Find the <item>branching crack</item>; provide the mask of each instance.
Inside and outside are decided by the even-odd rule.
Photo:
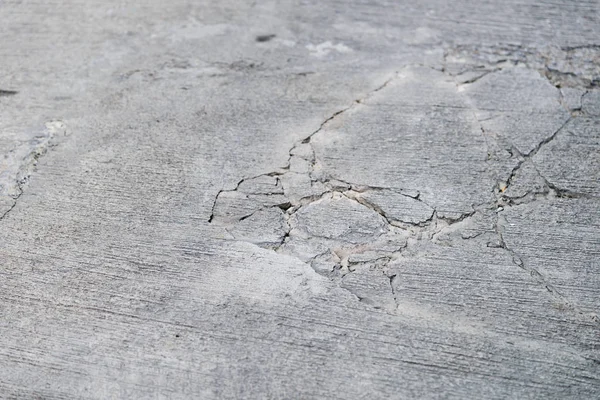
[[[347,111],[364,102],[375,93],[381,91],[390,84],[397,75],[395,73],[392,77],[360,99],[354,100],[351,105],[334,113],[320,124],[316,130],[294,144],[288,152],[289,156],[286,165],[277,170],[240,180],[233,189],[222,189],[215,195],[208,222],[220,224],[235,238],[235,225],[252,217],[260,210],[278,207],[283,211],[282,230],[277,244],[268,247],[277,252],[283,251],[292,238],[294,227],[293,218],[298,211],[320,201],[331,199],[333,195],[339,195],[370,209],[380,215],[391,228],[392,222],[381,209],[370,203],[358,201],[357,194],[369,191],[390,189],[384,188],[373,188],[363,185],[355,185],[335,179],[322,176],[313,176],[317,157],[311,142],[312,138],[324,129],[332,121]],[[316,254],[307,261],[312,267],[317,260],[328,255],[334,249]],[[400,194],[419,202],[420,192],[413,191]],[[390,261],[389,256],[372,257],[371,262]],[[299,165],[306,165],[306,169],[297,170]],[[344,264],[353,264],[345,259]],[[230,206],[230,210],[221,208]],[[324,237],[325,242],[331,239]],[[348,272],[354,267],[350,266]],[[318,237],[313,234],[313,239]]]
[[[581,310],[565,296],[553,285],[550,282],[547,278],[536,269],[528,265],[518,254],[515,250],[508,246],[503,236],[503,227],[500,221],[500,215],[497,213],[496,225],[495,229],[499,240],[499,247],[511,254],[513,263],[518,267],[528,272],[531,277],[540,285],[542,286],[553,296],[568,309],[570,309],[582,315],[587,315]],[[600,323],[597,316],[593,315],[590,317],[595,323]]]
[[[522,154],[514,145],[510,145],[511,156],[517,158],[518,162],[512,169],[503,187],[492,189],[496,195],[496,199],[477,206],[455,218],[443,217],[440,211],[424,202],[418,192],[356,184],[328,176],[315,167],[319,166],[312,140],[334,120],[385,88],[397,77],[395,75],[363,97],[352,102],[349,106],[337,111],[320,123],[317,128],[290,148],[286,165],[274,171],[243,179],[231,190],[220,189],[213,202],[209,223],[223,223],[217,220],[220,199],[226,197],[225,193],[235,194],[232,201],[239,201],[232,206],[242,209],[233,224],[246,220],[261,210],[279,208],[283,213],[283,221],[277,244],[268,247],[275,251],[295,254],[298,238],[303,239],[301,229],[298,225],[297,212],[322,202],[332,202],[341,198],[357,203],[379,215],[385,223],[385,234],[373,237],[366,247],[372,254],[364,255],[364,246],[343,242],[338,249],[334,239],[311,233],[309,239],[322,239],[319,249],[296,256],[306,262],[318,273],[327,275],[323,268],[328,267],[329,271],[343,277],[361,266],[375,266],[381,270],[387,270],[389,264],[403,252],[407,246],[423,239],[436,241],[445,229],[475,216],[481,206],[495,210],[495,224],[489,226],[487,231],[476,232],[463,238],[471,239],[485,233],[498,236],[498,243],[490,243],[489,247],[498,247],[509,253],[514,264],[529,273],[537,283],[544,286],[551,294],[570,307],[574,308],[562,294],[537,270],[525,264],[519,255],[506,244],[500,219],[503,207],[513,205],[510,200],[503,202],[503,194],[514,182],[518,173],[526,162],[532,162],[532,158],[547,145],[552,142],[575,116],[571,116],[549,136],[542,140],[528,154]],[[422,203],[432,210],[431,215],[417,222],[400,220],[386,212],[382,206],[362,195],[379,191],[390,191]],[[478,119],[475,107],[467,103],[466,109],[470,109],[484,139],[489,155],[490,149],[489,138],[495,139],[485,131],[482,121]],[[241,186],[256,184],[259,179],[273,178],[273,185],[250,193]],[[542,177],[546,185],[557,197],[573,197],[581,195],[559,189]],[[385,271],[393,298],[397,304],[396,281],[398,274]],[[459,84],[454,76],[457,91],[462,84],[473,83],[485,76],[504,67],[498,66]],[[384,235],[398,246],[392,250],[383,250],[377,242]],[[361,302],[365,299],[351,291]],[[257,203],[248,205],[251,200]]]
[[[237,184],[233,190],[226,190],[222,189],[218,191],[214,199],[210,215],[207,222],[210,223],[214,222],[215,211],[219,197],[226,192],[233,192],[238,191],[243,182],[265,176],[281,176],[289,172],[291,165],[291,161],[294,156],[294,151],[302,144],[310,144],[311,139],[317,134],[331,121],[345,112],[351,109],[357,104],[361,104],[374,94],[382,90],[392,82],[396,78],[397,74],[395,72],[392,77],[388,78],[385,82],[370,92],[364,97],[354,100],[350,106],[335,112],[321,123],[317,129],[300,141],[294,144],[288,152],[289,156],[287,164],[278,171],[274,171],[251,177],[241,179]],[[290,202],[288,207],[282,208],[286,210],[292,207],[298,208],[299,204],[294,204]],[[314,169],[314,150],[311,149],[313,158],[312,166]]]
[[[579,113],[569,109],[570,115],[552,134],[541,141],[527,154],[522,154],[514,145],[510,145],[511,156],[520,159],[511,171],[503,186],[493,191],[497,198],[496,203],[499,207],[495,211],[495,233],[498,239],[497,243],[489,243],[488,246],[501,248],[510,254],[514,265],[528,272],[531,277],[540,285],[544,287],[548,292],[567,308],[571,309],[583,315],[582,311],[577,309],[576,305],[571,302],[545,277],[536,269],[526,263],[515,250],[508,246],[503,235],[503,227],[501,223],[501,215],[504,206],[511,206],[518,203],[515,198],[506,198],[502,195],[514,182],[519,172],[527,162],[531,164],[548,189],[539,195],[545,197],[549,195],[560,197],[594,197],[589,195],[570,191],[559,188],[551,183],[542,175],[533,161],[533,157],[556,138],[574,118],[578,117]],[[549,79],[551,83],[559,88],[552,80],[550,75],[563,75],[578,78],[575,74],[567,73],[555,70],[546,65],[544,65],[545,73],[541,74]],[[490,73],[503,69],[503,66],[490,68],[486,72],[461,84],[453,77],[458,89],[462,84],[473,83]],[[473,108],[474,117],[479,123],[481,131],[485,138],[487,136],[485,130]],[[534,201],[539,197],[530,190],[526,195],[520,196],[524,198],[532,196]],[[581,96],[580,104],[583,104],[583,98],[587,92],[586,90]],[[596,322],[600,322],[597,317],[593,315],[592,319]],[[566,107],[561,97],[561,104]]]

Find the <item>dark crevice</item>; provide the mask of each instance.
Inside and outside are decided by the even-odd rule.
[[[272,249],[277,252],[281,250],[281,249],[286,243],[289,239],[292,229],[289,222],[289,218],[285,218],[286,229],[281,241]],[[311,263],[308,264],[312,267]]]
[[[215,210],[219,195],[225,190],[222,189],[218,191],[214,199],[213,204],[211,208],[211,213],[208,220],[208,223],[212,223],[214,216]],[[239,184],[238,185],[239,187]]]
[[[472,211],[466,212],[455,218],[443,217],[439,216],[437,211],[434,210],[434,215],[430,220],[434,218],[445,222],[449,225],[453,225],[473,216],[477,212],[474,208]]]
[[[258,42],[267,42],[271,40],[277,36],[274,34],[267,34],[265,35],[258,35],[255,40]]]
[[[10,90],[0,89],[0,97],[5,97],[12,96],[18,94],[18,91]]]
[[[245,220],[253,216],[257,211],[255,211],[247,215],[240,217],[238,221],[240,222]]]
[[[345,193],[342,193],[345,197],[366,207],[380,215],[386,222],[389,225],[394,225],[394,221],[390,219],[389,218],[381,208],[374,204],[362,198],[354,196],[350,196],[347,192],[343,192]]]
[[[396,296],[396,292],[395,288],[394,283],[397,278],[397,274],[392,274],[394,275],[388,276],[392,295],[393,295],[395,301],[397,300]]]
[[[494,69],[478,71],[476,72],[482,72],[482,74],[467,80],[458,83],[459,87],[461,85],[470,84],[474,83],[483,78],[491,73],[496,72],[500,70],[499,68],[494,68]],[[460,73],[459,75],[456,76],[460,76]]]

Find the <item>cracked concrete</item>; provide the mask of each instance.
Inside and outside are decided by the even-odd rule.
[[[278,2],[175,2],[137,4],[56,2],[2,5],[0,33],[8,41],[0,56],[0,388],[1,398],[595,398],[600,395],[600,218],[600,83],[599,10],[597,2],[452,2]]]
[[[31,133],[29,139],[14,144],[9,142],[13,146],[4,154],[4,158],[0,168],[0,219],[4,218],[15,206],[36,166],[39,158],[45,154],[49,147],[53,145],[53,140],[55,136],[67,134],[67,129],[65,125],[62,121],[48,121],[39,132]]]

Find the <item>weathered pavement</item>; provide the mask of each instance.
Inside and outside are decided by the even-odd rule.
[[[600,398],[600,6],[599,1],[321,2],[173,2],[1,2],[0,12],[0,398],[524,398]]]

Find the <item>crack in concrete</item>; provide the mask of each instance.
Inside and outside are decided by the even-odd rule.
[[[520,66],[536,71],[553,85],[558,88],[567,87],[594,88],[600,86],[600,79],[598,79],[599,66],[591,61],[598,56],[600,48],[594,45],[588,46],[566,46],[560,47],[548,46],[541,48],[531,48],[517,44],[489,46],[457,46],[445,49],[443,57],[445,64],[451,57],[455,57],[454,62],[461,65],[463,69],[456,74],[461,75],[467,72],[476,70],[481,72],[498,70]],[[576,59],[584,61],[576,66],[569,64]],[[585,53],[573,58],[574,52]]]
[[[285,229],[278,244],[271,249],[279,253],[290,240],[294,227],[291,220],[300,209],[329,198],[334,194],[338,194],[379,214],[389,226],[395,226],[394,222],[388,218],[384,212],[371,203],[358,200],[358,194],[371,190],[385,190],[389,188],[373,188],[363,185],[356,185],[328,177],[314,178],[313,173],[317,162],[315,151],[311,144],[312,138],[320,132],[332,121],[357,105],[361,104],[374,94],[384,89],[398,76],[395,72],[392,77],[360,99],[354,100],[351,105],[334,113],[320,124],[318,128],[292,146],[288,152],[289,156],[287,164],[278,170],[255,176],[241,179],[233,189],[229,190],[221,189],[215,196],[208,221],[210,223],[218,223],[219,202],[225,193],[241,192],[241,186],[245,183],[263,177],[276,177],[276,185],[280,185],[284,195],[278,192],[273,195],[280,195],[285,201],[280,204],[269,206],[262,205],[253,211],[243,215],[232,222],[234,224],[249,218],[261,209],[272,207],[278,207],[285,211],[284,218]],[[295,200],[291,194],[286,192],[285,178],[293,174],[309,176],[311,189],[316,183],[323,186],[318,193],[303,195]],[[308,170],[301,174],[292,171],[292,164],[296,158],[309,163]],[[331,250],[319,253],[310,258],[307,263],[312,266],[315,260],[335,250]],[[408,195],[398,192],[400,194],[415,201],[423,202],[419,199],[419,193]],[[309,147],[309,152],[305,151],[303,157],[300,147],[305,145]],[[263,193],[259,196],[267,196],[273,193]],[[231,230],[226,230],[235,237]]]
[[[500,213],[497,214],[495,229],[499,240],[499,247],[511,254],[512,258],[513,264],[527,272],[538,284],[546,288],[546,290],[562,304],[565,308],[578,313],[579,314],[588,317],[593,321],[600,324],[600,318],[595,315],[591,315],[587,314],[580,309],[564,295],[541,273],[536,269],[527,265],[515,250],[507,245],[503,237],[503,226],[500,221]]]
[[[543,147],[553,141],[557,136],[574,117],[571,116],[551,135],[538,143],[529,153],[523,154],[518,151],[514,145],[512,150],[515,151],[520,159],[516,166],[512,169],[508,177],[503,186],[500,190],[503,192],[507,190],[513,182],[518,172],[526,161],[530,161],[535,169],[535,164],[532,159]]]
[[[382,90],[398,76],[396,72],[392,77],[387,79],[385,82],[370,92],[364,97],[354,100],[351,105],[335,112],[321,123],[317,129],[301,140],[293,145],[288,152],[289,156],[288,161],[286,166],[282,167],[280,171],[274,171],[247,178],[241,179],[233,190],[226,190],[222,189],[218,191],[213,202],[208,222],[212,223],[214,219],[217,202],[220,195],[225,192],[233,192],[238,191],[240,185],[246,181],[258,178],[264,176],[281,176],[290,170],[294,151],[302,144],[310,144],[311,139],[317,134],[330,122],[343,113],[351,109],[357,104],[361,104],[375,93],[376,93]],[[312,165],[314,168],[314,149],[311,148],[313,159]],[[312,174],[309,170],[308,175]]]
[[[207,222],[210,223],[212,223],[214,216],[215,209],[217,202],[217,200],[220,195],[223,191],[223,189],[220,189],[216,195],[211,208],[211,213]],[[238,185],[239,187],[239,184]]]
[[[527,203],[515,201],[517,199],[507,199],[502,195],[514,180],[517,173],[527,161],[530,161],[532,166],[549,190],[542,193],[533,193],[530,191],[520,198],[532,197],[530,202],[550,196],[561,198],[565,197],[574,198],[593,198],[593,196],[561,189],[550,183],[540,172],[532,159],[542,148],[554,140],[557,136],[575,116],[571,116],[550,136],[541,141],[528,153],[523,155],[515,149],[518,155],[521,159],[517,165],[513,168],[503,190],[497,191],[497,203],[500,207],[495,212],[496,216],[495,229],[498,239],[499,247],[510,253],[514,264],[518,267],[528,272],[533,279],[539,284],[543,286],[558,300],[568,309],[575,311],[581,315],[585,315],[584,311],[579,310],[577,306],[566,298],[558,289],[551,284],[547,278],[536,269],[527,265],[514,249],[510,248],[504,240],[502,231],[503,227],[500,221],[501,215],[505,206],[510,207],[514,205]],[[600,322],[597,316],[590,317],[596,322]]]
[[[0,197],[7,197],[11,199],[11,204],[0,216],[0,220],[4,219],[13,211],[24,192],[24,190],[34,171],[40,158],[53,146],[52,142],[57,133],[61,133],[66,134],[67,130],[66,125],[61,121],[56,120],[50,121],[45,124],[44,134],[35,137],[27,142],[23,142],[21,147],[18,147],[12,151],[15,162],[11,165],[9,162],[9,168],[2,173],[7,173],[8,180],[4,182],[0,181]],[[17,93],[13,91],[0,91],[0,95],[13,95]],[[10,167],[14,169],[11,174]]]
[[[548,190],[542,193],[534,193],[530,191],[520,198],[531,198],[530,202],[537,201],[541,198],[546,198],[550,196],[561,198],[566,197],[574,198],[583,197],[590,198],[594,197],[584,194],[576,193],[561,189],[550,183],[540,172],[532,159],[543,147],[553,141],[557,136],[574,117],[569,117],[552,135],[539,142],[534,149],[525,155],[518,153],[521,159],[511,172],[504,189],[499,191],[497,198],[497,204],[501,207],[496,212],[495,230],[499,241],[499,247],[510,253],[514,264],[518,267],[528,272],[533,279],[540,285],[541,285],[568,309],[572,310],[582,315],[586,315],[583,311],[579,310],[577,306],[566,298],[558,289],[551,284],[547,278],[536,269],[527,265],[514,249],[510,248],[504,240],[502,231],[503,227],[500,221],[501,215],[505,206],[510,207],[514,205],[528,203],[505,198],[502,194],[510,186],[519,170],[521,169],[525,162],[530,161],[532,166],[543,181]],[[597,316],[592,316],[591,319],[598,323],[600,321]]]
[[[16,206],[19,199],[22,195],[23,194],[23,190],[20,184],[17,181],[18,193],[13,199],[12,205],[4,212],[0,216],[0,221],[4,219]]]
[[[526,154],[521,153],[515,145],[509,142],[511,156],[519,158],[518,162],[510,172],[508,178],[499,185],[498,189],[502,194],[510,187],[519,171],[526,162],[530,161],[538,174],[544,181],[549,190],[544,195],[546,198],[548,194],[557,197],[582,198],[593,198],[595,197],[584,193],[575,192],[560,188],[550,183],[539,171],[532,159],[540,150],[555,139],[558,135],[573,119],[577,118],[581,113],[577,110],[572,110],[563,103],[563,93],[559,90],[560,104],[572,114],[548,137],[542,140],[530,151]],[[484,70],[481,70],[482,74],[468,80],[461,82],[457,82],[457,75],[453,75],[448,73],[445,68],[441,70],[453,79],[458,91],[460,91],[460,87],[467,84],[471,84],[492,73],[500,71],[507,68],[514,68],[519,62],[512,64],[498,66]],[[493,140],[497,140],[492,136],[487,134],[484,127],[481,122],[494,118],[479,119],[475,112],[476,108],[472,104],[469,108],[473,111],[473,117],[477,120],[489,153],[488,136]],[[522,204],[523,202],[514,201],[526,197],[530,197],[530,191],[526,194],[516,198],[503,198],[503,205]],[[580,97],[580,104],[583,104],[583,98],[590,90],[585,90]],[[551,84],[555,85],[546,74],[540,72],[540,75],[548,80]],[[444,52],[444,65],[447,61],[448,53]],[[473,70],[466,69],[461,72],[462,74]],[[533,202],[539,196],[533,195]],[[527,64],[527,68],[536,69]],[[575,48],[563,49],[566,50],[572,50]],[[556,88],[560,89],[560,85]]]
[[[449,227],[473,217],[477,214],[480,207],[488,206],[495,209],[494,231],[498,239],[497,245],[487,243],[491,247],[499,247],[510,254],[515,265],[529,273],[538,284],[542,285],[555,297],[570,309],[576,309],[539,271],[526,265],[516,251],[508,247],[503,237],[500,215],[505,206],[511,207],[516,201],[504,198],[503,194],[513,182],[517,174],[524,164],[529,161],[533,164],[532,159],[542,148],[552,142],[565,127],[575,116],[571,116],[549,136],[540,141],[529,153],[523,155],[511,142],[512,155],[519,158],[517,165],[512,169],[502,188],[491,188],[497,199],[489,203],[481,204],[453,219],[440,217],[437,210],[421,200],[419,192],[408,194],[396,189],[356,184],[328,176],[315,176],[315,169],[318,163],[317,157],[311,140],[332,121],[386,87],[398,76],[397,72],[392,77],[360,99],[355,100],[351,105],[334,113],[320,124],[318,128],[290,148],[287,164],[278,170],[243,179],[231,190],[220,190],[215,197],[208,223],[214,223],[220,197],[226,193],[241,192],[241,185],[259,178],[268,177],[275,178],[275,189],[271,193],[262,192],[256,196],[281,196],[280,203],[260,206],[252,211],[241,216],[234,223],[246,220],[262,209],[277,207],[284,211],[283,218],[285,228],[278,243],[271,249],[277,252],[282,252],[293,239],[296,227],[293,219],[299,210],[320,202],[333,200],[333,195],[338,195],[378,214],[385,223],[388,237],[394,240],[408,240],[394,251],[387,251],[377,245],[378,236],[369,243],[378,255],[363,261],[350,261],[349,257],[355,254],[361,254],[362,246],[339,243],[341,251],[333,247],[325,251],[318,252],[304,261],[318,273],[324,273],[315,267],[316,262],[325,257],[332,257],[336,259],[332,272],[338,271],[340,280],[360,266],[376,265],[387,275],[393,299],[398,305],[394,282],[399,275],[386,272],[389,265],[396,258],[409,246],[423,239],[434,240]],[[422,203],[432,209],[431,215],[426,219],[416,222],[395,220],[377,203],[360,196],[365,193],[387,190]],[[296,196],[285,181],[303,176],[307,180],[312,193]],[[533,165],[549,189],[543,196],[572,197],[581,195],[562,190],[549,183]],[[474,119],[478,124],[489,154],[490,145],[487,139],[498,140],[486,133],[485,129],[477,117],[474,106],[467,102],[468,108],[472,111]],[[458,92],[462,85],[475,82],[487,75],[503,68],[498,67],[462,83],[458,82],[455,77],[443,70],[441,71],[453,78]],[[468,240],[479,236],[487,232],[478,232],[462,239]],[[312,234],[311,238],[320,238],[327,242],[333,239]],[[305,170],[295,171],[296,164],[302,165],[306,164]],[[361,301],[365,299],[349,289],[345,288]],[[235,239],[235,234],[228,230]]]
[[[503,227],[500,220],[504,207],[522,203],[506,197],[502,195],[510,186],[525,163],[529,161],[548,189],[543,193],[534,193],[530,191],[520,198],[525,198],[532,194],[532,201],[537,201],[539,197],[547,198],[547,196],[577,198],[594,198],[594,196],[562,189],[552,184],[542,175],[532,159],[542,148],[552,142],[565,127],[575,118],[579,115],[576,111],[569,109],[562,100],[562,93],[561,94],[561,103],[571,114],[564,123],[548,137],[541,140],[528,154],[522,154],[511,142],[511,156],[516,156],[520,159],[516,166],[512,169],[504,185],[493,191],[496,196],[496,203],[499,207],[495,210],[495,232],[498,238],[498,246],[510,254],[514,265],[528,272],[531,277],[540,285],[541,285],[566,308],[574,311],[582,315],[587,315],[568,299],[555,287],[551,284],[547,278],[536,269],[527,265],[514,249],[510,248],[504,240],[502,231]],[[458,92],[462,85],[474,83],[488,74],[502,70],[505,67],[501,66],[486,71],[480,75],[461,83],[456,80],[456,76],[449,74],[454,80]],[[488,145],[486,132],[475,112],[475,107],[471,106],[473,116],[478,123],[486,144]],[[600,323],[600,319],[595,315],[590,317],[595,323]],[[583,104],[583,98],[588,93],[587,89],[581,96],[579,104]],[[546,78],[554,85],[551,79],[546,74],[540,73]],[[444,54],[444,62],[446,59],[446,54]]]

